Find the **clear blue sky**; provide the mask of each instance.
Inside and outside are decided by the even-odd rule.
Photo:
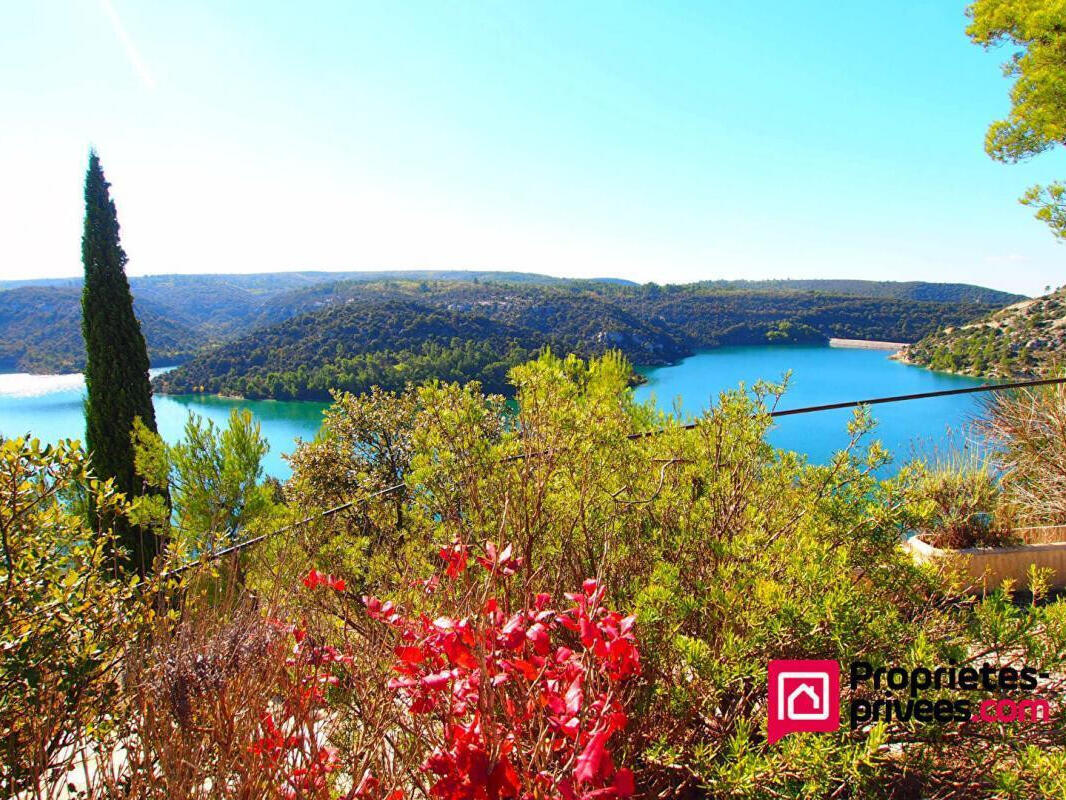
[[[1029,293],[1066,282],[1065,250],[1015,199],[1029,183],[1066,177],[1066,157],[1051,153],[1019,167],[996,164],[981,149],[985,126],[1006,109],[1008,84],[999,71],[1005,52],[985,53],[964,37],[964,3],[951,0],[703,2],[497,0],[493,2],[350,2],[38,0],[8,5],[0,38],[0,213],[3,247],[0,278],[78,274],[82,177],[89,144],[97,145],[116,197],[131,274],[312,268],[507,268],[576,276],[614,276],[662,282],[716,278],[833,277],[965,281]]]

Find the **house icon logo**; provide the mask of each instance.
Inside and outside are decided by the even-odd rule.
[[[783,673],[778,676],[779,681],[783,681],[788,678],[796,678],[805,681],[798,684],[788,695],[786,699],[786,709],[782,709],[782,717],[794,720],[805,719],[828,719],[827,687],[829,679],[824,675],[808,675],[801,673]],[[819,684],[820,688],[816,690],[811,686],[815,683]],[[805,707],[809,710],[800,710]],[[807,682],[808,677],[811,681]]]
[[[839,685],[839,664],[834,660],[774,660],[769,663],[768,678],[769,701],[768,708],[768,742],[771,744],[791,732],[822,732],[835,730],[840,726],[839,709],[840,700]]]

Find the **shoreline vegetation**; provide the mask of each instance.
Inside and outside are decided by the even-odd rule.
[[[943,372],[977,377],[1018,379],[1059,376],[1066,365],[1066,286],[1040,297],[1024,300],[961,325],[946,325],[915,343],[907,345],[896,357],[902,362]]]
[[[890,358],[898,361],[897,354],[907,344],[874,340],[830,338],[823,343],[809,343],[805,342],[789,343],[768,342],[747,346],[764,347],[806,346],[814,345],[840,349],[858,349],[891,352]],[[630,386],[635,387],[647,384],[649,379],[642,371],[644,369],[665,366],[676,366],[695,355],[703,353],[713,353],[717,350],[731,345],[723,345],[693,352],[666,364],[634,364],[630,380]],[[166,396],[196,396],[205,394],[227,400],[272,400],[285,399],[272,397],[260,398],[251,398],[238,394],[195,392],[172,393],[156,389],[157,393]],[[311,398],[306,402],[323,402],[323,400]],[[301,402],[300,398],[294,401]]]
[[[80,388],[83,377],[81,372],[60,373],[0,372],[4,378],[24,378],[34,383],[42,379],[51,379],[56,381],[55,388]],[[875,340],[831,338],[823,345],[830,348],[849,349],[880,350],[888,352],[895,352],[908,346],[904,343],[890,342]],[[212,394],[191,392],[179,393],[164,392],[157,389],[156,394],[175,397],[205,395],[227,400],[268,400],[276,398],[250,398],[236,394],[216,393]],[[646,377],[640,370],[662,366],[675,366],[691,356],[687,355],[667,365],[635,364],[632,385],[637,386],[648,382]],[[152,378],[170,371],[181,365],[163,365],[158,367],[153,365],[150,372]],[[780,347],[785,345],[773,343],[766,343],[752,346],[761,347]],[[693,354],[712,353],[721,348],[710,348]],[[894,355],[889,357],[907,363],[902,357]],[[18,394],[22,391],[16,387],[8,393]],[[43,393],[49,389],[40,389]]]
[[[840,349],[854,349],[884,351],[892,354],[888,358],[915,366],[923,366],[905,361],[899,355],[900,351],[908,346],[904,343],[859,339],[830,338],[823,343],[813,343],[817,346]],[[629,384],[634,387],[645,385],[649,379],[641,370],[648,368],[678,365],[695,355],[706,353],[713,353],[722,347],[712,347],[689,354],[667,364],[634,364]],[[281,398],[251,398],[236,394],[216,393],[209,396],[230,400],[273,400]],[[158,390],[159,394],[170,396],[196,396],[208,393],[187,392],[183,393],[170,393]],[[787,347],[790,343],[762,343],[748,346],[761,347]],[[796,346],[810,346],[811,343],[791,343]],[[323,402],[317,399],[310,399],[306,402]]]

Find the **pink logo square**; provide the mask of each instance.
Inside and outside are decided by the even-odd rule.
[[[824,732],[836,730],[840,724],[839,710],[840,702],[840,675],[838,662],[831,660],[774,660],[769,662],[768,675],[769,694],[767,736],[770,745],[791,732]]]

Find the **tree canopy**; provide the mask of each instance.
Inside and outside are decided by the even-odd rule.
[[[987,131],[985,146],[990,157],[1005,163],[1016,163],[1066,143],[1066,0],[978,0],[967,9],[972,21],[966,31],[974,42],[988,48],[1005,44],[1016,48],[1004,66],[1004,74],[1015,79],[1010,93],[1011,109],[1006,118],[992,123]],[[1057,181],[1045,186],[1032,186],[1021,198],[1022,204],[1035,208],[1037,218],[1047,223],[1058,238],[1066,240],[1066,183]]]

